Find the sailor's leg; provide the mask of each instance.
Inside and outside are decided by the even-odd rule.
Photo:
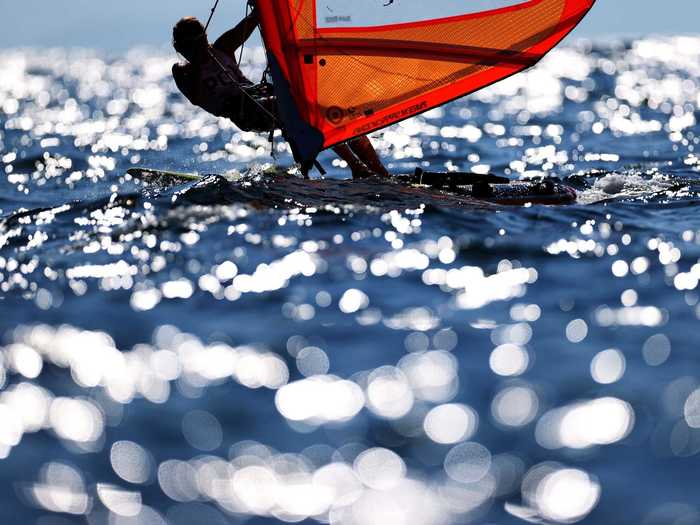
[[[333,151],[343,160],[347,163],[352,172],[354,178],[359,178],[366,177],[372,174],[370,169],[356,156],[348,145],[345,143],[333,147]]]
[[[389,173],[382,163],[378,155],[371,142],[367,136],[362,136],[347,143],[352,152],[374,173],[388,177]]]

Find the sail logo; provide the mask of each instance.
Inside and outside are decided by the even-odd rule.
[[[385,115],[379,119],[367,123],[354,129],[354,134],[358,135],[367,133],[373,130],[382,128],[393,123],[425,111],[428,109],[428,105],[427,101],[422,101],[408,107]]]
[[[325,20],[327,24],[350,24],[352,21],[352,16],[326,16]]]
[[[350,3],[346,0],[318,0],[316,3],[318,27],[322,29],[327,28],[367,27],[419,22],[449,17],[479,13],[520,5],[528,4],[532,0],[433,0],[429,2],[425,0],[354,0]]]

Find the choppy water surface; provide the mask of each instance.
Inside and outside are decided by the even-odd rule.
[[[0,503],[3,523],[163,524],[301,522],[383,524],[570,522],[630,524],[700,524],[698,477],[700,445],[700,376],[697,329],[700,240],[697,118],[700,101],[700,38],[679,38],[569,47],[553,52],[537,69],[376,135],[377,145],[396,173],[415,166],[490,171],[517,178],[545,174],[563,178],[580,190],[580,204],[563,208],[460,209],[382,204],[358,188],[346,206],[272,210],[224,199],[219,182],[168,188],[144,186],[124,174],[133,165],[206,172],[259,170],[272,160],[266,137],[246,134],[189,106],[173,89],[168,54],[140,50],[118,57],[63,50],[4,51],[0,56],[0,210],[0,333]],[[277,140],[278,164],[291,163],[282,143]],[[249,66],[259,72],[262,54],[249,54]],[[331,177],[348,176],[333,165]]]

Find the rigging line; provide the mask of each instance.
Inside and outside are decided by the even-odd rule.
[[[240,53],[237,62],[237,64],[240,68],[243,59],[243,55],[245,48],[245,42],[244,42],[240,49]],[[246,5],[246,9],[245,18],[246,20],[250,14],[251,10],[250,9],[250,4],[249,1]]]
[[[216,10],[219,4],[220,0],[216,0],[214,5],[211,10],[209,17],[205,26],[205,33],[206,33],[215,13]]]
[[[277,117],[262,104],[252,95],[246,91],[244,87],[235,78],[228,69],[221,62],[210,48],[207,51],[209,55],[215,62],[219,67],[238,88],[241,92],[253,102],[268,116],[275,122],[279,122],[278,121]]]

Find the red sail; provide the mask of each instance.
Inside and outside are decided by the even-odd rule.
[[[468,94],[534,65],[578,24],[596,0],[404,0],[257,0],[263,36],[270,62],[284,130],[298,161],[308,167],[321,150],[361,135],[380,129]]]

